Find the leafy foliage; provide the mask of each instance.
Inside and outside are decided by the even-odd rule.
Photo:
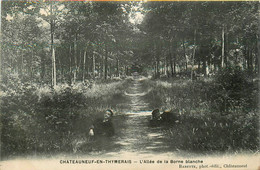
[[[212,108],[218,110],[222,112],[228,112],[232,110],[233,112],[236,110],[242,110],[246,113],[250,112],[251,109],[257,108],[258,101],[257,94],[259,90],[256,82],[254,85],[250,77],[247,72],[243,71],[239,68],[228,68],[224,70],[223,70],[216,75],[216,80],[212,83],[214,83],[214,85],[210,87],[209,91],[210,95],[210,99],[212,104]]]
[[[108,83],[97,82],[90,82],[86,84],[78,83],[70,86],[66,84],[60,84],[54,89],[45,85],[44,87],[34,83],[30,84],[26,83],[22,83],[18,77],[10,74],[8,84],[2,85],[1,110],[1,125],[2,131],[1,142],[1,148],[2,156],[5,157],[15,155],[39,153],[50,153],[54,154],[56,152],[72,152],[73,148],[73,140],[78,136],[86,136],[90,125],[98,118],[102,117],[105,109],[110,108],[114,108],[119,100],[123,101],[124,99],[122,92],[128,80],[122,81],[116,81]]]
[[[220,151],[232,151],[249,150],[254,151],[259,149],[259,140],[260,140],[258,132],[259,128],[258,122],[259,118],[258,111],[258,96],[259,94],[258,83],[249,81],[247,72],[236,69],[230,68],[219,73],[214,80],[206,81],[197,80],[192,82],[185,80],[176,80],[166,81],[158,80],[154,81],[146,80],[142,83],[149,89],[149,93],[145,96],[145,100],[154,106],[153,101],[159,101],[155,106],[164,110],[171,110],[173,113],[178,115],[178,121],[168,124],[165,128],[165,135],[170,136],[173,144],[172,148],[197,152]]]

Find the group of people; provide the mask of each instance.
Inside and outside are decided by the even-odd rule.
[[[89,141],[93,141],[95,140],[96,136],[113,136],[114,134],[114,127],[112,122],[112,118],[114,114],[112,110],[110,109],[108,109],[103,116],[103,118],[101,119],[96,119],[93,124],[89,127],[88,137]],[[175,112],[168,111],[164,111],[161,115],[159,109],[156,109],[152,111],[152,117],[150,121],[150,124],[153,125],[158,125],[162,123],[169,123],[178,122],[178,114],[173,113]]]

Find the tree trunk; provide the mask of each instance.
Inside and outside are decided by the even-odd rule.
[[[198,64],[198,73],[202,72],[201,71],[201,64],[200,57],[198,57],[198,61],[199,59]]]
[[[256,52],[255,65],[255,73],[257,74],[259,72],[259,68],[258,64],[259,60],[258,62],[258,56]]]
[[[260,64],[259,60],[260,56],[260,44],[259,37],[260,31],[260,27],[258,26],[258,32],[256,36],[257,42],[256,55],[256,59],[257,65],[256,63],[257,69],[257,74],[259,78],[260,76]],[[260,24],[260,20],[258,20],[258,25]],[[259,100],[257,101],[260,101],[260,97],[258,97]]]
[[[108,51],[107,46],[106,44],[106,48],[105,51],[106,49],[105,54],[105,74],[104,78],[107,79],[108,69]]]
[[[20,73],[22,77],[23,75],[24,65],[23,61],[24,63],[23,59],[24,61],[23,56],[23,49],[21,52],[21,73]]]
[[[207,66],[206,61],[206,56],[203,56],[203,68],[202,72],[204,75],[205,77],[206,75],[206,64]]]
[[[167,55],[165,55],[164,64],[164,75],[167,76],[167,65],[168,67],[167,59]]]
[[[228,62],[229,58],[229,43],[227,42],[229,42],[228,38],[229,38],[227,29],[227,25],[225,28],[226,30],[224,34],[224,39],[225,39],[224,43],[225,41],[224,48],[224,55],[225,55],[224,59],[225,67],[228,67],[229,61]]]
[[[72,48],[70,44],[69,51],[69,83],[71,86],[72,80]]]
[[[253,72],[253,50],[249,48],[248,51],[249,49],[248,54],[248,64],[249,68],[248,66],[250,76],[252,76]]]
[[[128,66],[125,66],[125,74],[127,77],[128,73]]]
[[[176,60],[174,60],[173,63],[174,75],[176,75]]]
[[[98,73],[98,77],[101,78],[102,78],[102,72],[103,74],[102,69],[102,63],[101,61],[98,65],[98,69],[97,67]]]
[[[167,58],[166,63],[166,76],[169,77],[169,58],[167,56],[166,60]]]
[[[95,68],[96,70],[95,66],[96,62],[95,64],[95,54],[93,53],[92,66],[92,70],[93,74],[92,72],[93,76],[93,79],[95,79]]]
[[[154,75],[156,78],[157,72],[157,71],[156,68],[157,70],[156,62],[154,62]]]
[[[34,56],[33,49],[32,52],[30,63],[30,78],[32,83],[33,75],[33,63],[32,65]]]
[[[109,76],[111,79],[112,75],[112,68],[111,70],[112,66],[111,62],[110,61],[109,68]]]
[[[193,39],[194,43],[193,52],[192,57],[192,61],[191,74],[191,80],[193,80],[193,74],[194,60],[196,52],[196,37],[197,31],[195,28],[194,33],[194,41]]]
[[[44,80],[45,74],[45,58],[44,54],[41,54],[41,70],[40,74],[41,80]],[[22,58],[22,63],[21,61],[22,67],[21,72],[23,72],[23,55]]]
[[[174,71],[173,62],[172,49],[171,45],[172,41],[170,39],[169,48],[168,46],[169,50],[169,60],[170,62],[169,65],[170,63],[171,73],[172,78],[174,75]]]
[[[119,74],[119,59],[117,57],[117,77],[121,76]]]
[[[82,50],[79,50],[79,54],[78,63],[78,67],[77,65],[78,69],[77,72],[78,70],[78,77],[82,78],[80,77],[82,77],[81,74],[83,74],[82,69],[83,69],[82,66],[83,68],[82,61],[82,57],[83,59],[84,57],[84,50],[83,53],[83,57],[82,56]]]
[[[221,68],[225,67],[224,66],[225,54],[225,27],[223,24],[222,29],[222,34],[221,38],[222,36],[221,41],[222,46],[221,53]]]
[[[75,84],[77,77],[77,72],[78,68],[77,63],[77,34],[75,34],[74,45],[74,62],[73,77],[73,81]]]
[[[52,52],[53,66],[53,86],[55,89],[56,85],[56,63],[55,59],[56,61],[55,54],[55,50],[53,47]]]
[[[185,40],[183,35],[182,47],[183,45],[183,56],[186,62],[185,63],[185,69],[187,72],[188,67],[187,69],[188,62],[188,59],[186,57],[186,53],[185,42],[184,44]]]
[[[105,76],[105,56],[102,56],[101,65],[101,69],[102,73],[101,71],[101,77],[104,78]]]
[[[170,60],[171,74],[172,78],[174,75],[174,70],[172,57],[171,56]]]
[[[54,42],[54,21],[52,15],[53,17],[53,5],[51,1],[50,6],[51,4],[50,8],[51,18],[50,24],[51,30],[51,44],[52,60],[52,87],[54,87],[55,89],[56,85],[56,64],[55,57]]]
[[[86,64],[86,57],[87,53],[86,55],[87,51],[85,49],[83,59],[83,66],[82,70],[83,69],[82,74],[82,78],[83,84],[85,82],[85,78]]]

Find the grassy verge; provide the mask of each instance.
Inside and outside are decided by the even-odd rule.
[[[258,123],[259,119],[258,100],[257,98],[259,93],[257,82],[250,82],[244,74],[237,70],[227,70],[218,75],[213,79],[209,81],[205,81],[171,80],[166,81],[158,80],[144,80],[143,84],[146,88],[150,89],[148,94],[145,96],[145,100],[150,103],[153,108],[159,108],[162,110],[169,110],[178,116],[179,122],[175,122],[168,124],[165,132],[171,139],[175,149],[184,149],[182,150],[203,152],[212,151],[232,151],[234,152],[242,150],[252,151],[253,152],[259,149],[259,128]]]
[[[86,135],[90,126],[95,119],[102,117],[105,110],[109,108],[114,109],[119,102],[124,102],[123,92],[127,85],[128,80],[104,82],[89,82],[85,84],[77,83],[70,86],[66,84],[60,84],[54,89],[47,86],[40,86],[36,84],[27,84],[20,82],[18,78],[10,80],[8,85],[2,85],[1,110],[1,150],[2,158],[24,154],[43,153],[50,153],[52,154],[64,152],[72,152],[75,139]]]

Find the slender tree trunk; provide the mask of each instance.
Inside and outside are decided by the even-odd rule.
[[[198,73],[202,72],[201,71],[201,64],[200,57],[198,57],[198,61],[199,59],[198,64]]]
[[[24,65],[23,51],[22,49],[21,54],[21,75],[23,75]]]
[[[256,59],[257,65],[256,63],[257,69],[257,74],[259,78],[260,76],[260,61],[259,63],[260,57],[260,44],[259,37],[260,31],[260,27],[258,26],[258,32],[256,36],[257,42],[256,55]],[[258,20],[258,24],[259,26],[260,24],[260,20]],[[258,98],[259,100],[260,102],[260,97]]]
[[[127,77],[128,73],[128,66],[125,66],[125,74]]]
[[[248,51],[249,49],[248,54],[248,65],[249,67],[248,66],[250,76],[254,75],[253,74],[253,49],[250,49],[249,47]]]
[[[167,76],[167,55],[165,55],[164,64],[164,75]]]
[[[203,56],[203,68],[202,73],[203,71],[204,76],[206,76],[206,56]]]
[[[41,72],[40,76],[42,80],[44,79],[45,75],[45,58],[44,54],[41,54]],[[21,70],[23,70],[23,56],[22,58],[22,63],[21,61],[22,65],[22,69]],[[24,71],[20,71],[22,72]]]
[[[51,18],[50,24],[51,30],[51,44],[52,60],[52,85],[55,89],[56,85],[56,64],[55,57],[54,42],[54,21],[52,15],[53,17],[53,5],[51,1],[50,6],[51,4],[50,8]]]
[[[170,61],[171,73],[172,78],[174,75],[174,70],[173,61],[171,57]]]
[[[64,71],[64,67],[61,63],[60,67],[61,69],[61,77],[63,82],[67,81],[66,80]]]
[[[157,57],[157,76],[160,77],[160,64],[159,57]]]
[[[53,87],[56,87],[56,83],[57,85],[56,80],[56,61],[55,54],[55,50],[53,47],[52,51],[53,65]]]
[[[258,66],[258,57],[256,52],[255,65],[255,73],[257,74],[259,69]]]
[[[109,68],[109,76],[111,79],[112,75],[112,68],[111,70],[112,66],[111,62],[110,61]]]
[[[82,72],[83,68],[83,66],[82,59],[83,58],[84,58],[84,50],[83,53],[83,57],[82,56],[82,50],[79,50],[78,67],[77,65],[78,69],[77,72],[78,70],[78,77],[82,78],[80,77],[82,77],[81,74],[83,74],[83,70]]]
[[[105,56],[102,56],[101,65],[101,77],[104,78],[105,78]]]
[[[90,66],[90,57],[88,56],[91,56],[91,52],[90,49],[88,54],[87,52],[86,61],[86,78],[90,77],[89,76],[90,70],[91,69]]]
[[[222,46],[221,53],[221,68],[225,67],[224,66],[225,54],[225,27],[223,24],[222,29],[222,34],[221,38],[222,36],[221,41]]]
[[[249,46],[247,42],[245,54],[246,62],[246,67],[248,71],[250,68],[250,61],[249,50]]]
[[[95,64],[95,54],[93,53],[92,65],[93,79],[95,79],[95,68],[96,70],[95,66],[96,62]]]
[[[172,78],[174,76],[174,72],[173,61],[173,56],[172,52],[173,54],[172,49],[172,42],[170,39],[169,48],[168,46],[169,50],[169,63],[170,61],[169,65],[170,63],[171,74]]]
[[[187,72],[188,67],[187,69],[188,64],[188,60],[186,56],[186,52],[185,43],[184,35],[183,37],[182,45],[183,47],[183,56],[186,62],[185,63],[185,69]]]
[[[34,56],[33,49],[32,52],[30,64],[30,77],[32,82],[33,76],[33,63],[32,65]]]
[[[191,74],[191,80],[193,80],[193,74],[194,60],[196,52],[196,41],[197,31],[195,28],[194,33],[194,38],[193,42],[194,40],[194,45],[192,57],[192,61]]]
[[[107,79],[108,69],[108,51],[107,46],[106,44],[106,48],[105,51],[106,49],[105,54],[105,74],[104,78]]]
[[[70,44],[69,51],[69,83],[71,86],[72,80],[72,48]]]
[[[98,73],[98,77],[101,78],[102,78],[102,72],[103,74],[102,67],[102,63],[101,61],[98,65],[98,69],[97,67]]]
[[[225,42],[224,46],[225,44],[224,49],[224,53],[225,57],[224,58],[225,66],[228,67],[229,65],[229,43],[227,42],[229,42],[228,38],[229,40],[229,35],[227,30],[227,26],[225,27],[226,31],[224,30],[225,31],[224,36],[225,41],[223,42]]]
[[[121,76],[119,74],[119,59],[117,57],[117,77]]]
[[[174,60],[173,63],[174,71],[174,75],[176,75],[176,60]]]
[[[154,75],[156,78],[157,72],[156,68],[157,69],[156,63],[155,61],[153,65],[155,66],[153,66],[154,68]]]
[[[77,72],[78,68],[77,63],[77,34],[75,34],[74,45],[74,62],[73,77],[73,81],[75,84],[77,77]]]
[[[82,78],[83,84],[85,82],[85,78],[86,66],[86,57],[87,53],[86,55],[87,51],[85,49],[83,59],[83,66],[82,70],[83,69],[82,74]]]
[[[166,76],[169,77],[169,58],[167,56],[166,60],[167,58],[166,63]]]
[[[160,77],[160,67],[159,63],[160,65],[159,61],[160,63],[159,54],[159,48],[157,44],[156,43],[155,41],[154,44],[154,48],[156,52],[155,53],[155,57],[154,55],[156,68],[156,73],[155,77]]]

